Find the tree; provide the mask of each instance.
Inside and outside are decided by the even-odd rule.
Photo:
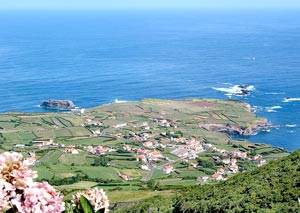
[[[108,159],[104,156],[100,156],[97,158],[95,158],[94,163],[93,162],[92,166],[107,166],[108,162]]]

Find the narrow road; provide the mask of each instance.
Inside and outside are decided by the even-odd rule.
[[[191,154],[187,155],[189,156],[182,157],[176,160],[173,160],[164,164],[155,168],[159,169],[163,169],[163,167],[168,165],[173,164],[177,162],[192,156],[194,153],[193,153]],[[200,151],[196,152],[195,151],[196,154],[200,153]]]
[[[144,181],[148,182],[151,178],[153,174],[155,168],[153,167],[151,167],[144,179]]]
[[[39,165],[43,160],[51,155],[55,150],[51,150],[53,151],[50,151],[38,160],[36,162],[34,165],[30,166],[32,168]]]
[[[162,170],[164,166],[165,166],[176,163],[177,162],[189,157],[193,155],[194,153],[190,154],[188,156],[182,157],[176,160],[173,160],[164,164],[159,166],[155,166],[154,164],[154,166],[148,163],[148,168],[150,168],[150,169],[144,179],[144,181],[148,182],[151,178],[155,169]],[[197,151],[199,152],[194,152],[198,154],[199,153],[203,151]]]

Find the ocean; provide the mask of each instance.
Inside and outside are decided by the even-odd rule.
[[[273,127],[270,131],[247,137],[251,141],[271,144],[292,151],[300,148],[300,11],[261,10],[255,11],[188,10],[176,11],[161,10],[125,11],[113,11],[1,11],[0,16],[0,112],[16,111],[31,112],[48,111],[37,106],[45,100],[52,99],[71,99],[78,107],[89,108],[112,102],[116,99],[126,101],[136,101],[146,98],[179,99],[196,97],[201,98],[237,99],[248,102],[255,108],[257,115],[268,118]],[[236,85],[251,85],[251,94],[247,96],[237,96]]]

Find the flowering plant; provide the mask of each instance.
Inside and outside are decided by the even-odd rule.
[[[27,161],[22,161],[23,158],[22,155],[14,152],[5,152],[0,155],[0,212],[9,212],[32,213],[52,213],[56,212],[58,213],[64,211],[65,207],[64,203],[62,200],[63,197],[50,185],[46,182],[39,183],[32,180],[37,177],[36,172],[31,170]]]
[[[95,188],[90,190],[82,192],[78,192],[74,195],[73,196],[73,200],[71,201],[73,209],[72,208],[73,211],[86,212],[107,213],[109,211],[108,209],[109,205],[109,201],[105,193],[102,189]]]
[[[29,167],[30,163],[26,160],[22,161],[23,157],[22,155],[15,152],[5,152],[0,155],[0,212],[40,213],[59,213],[65,211],[65,213],[108,213],[109,201],[104,191],[96,188],[83,192],[79,192],[74,195],[71,203],[67,203],[67,208],[65,208],[65,204],[62,199],[64,198],[47,182],[34,182],[34,180],[37,176],[36,172]]]

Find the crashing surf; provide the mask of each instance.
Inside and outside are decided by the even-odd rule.
[[[245,97],[251,95],[251,94],[254,90],[255,89],[253,85],[234,85],[234,86],[226,88],[222,88],[212,87],[212,89],[222,92],[224,92],[226,96],[232,97],[231,96]]]

